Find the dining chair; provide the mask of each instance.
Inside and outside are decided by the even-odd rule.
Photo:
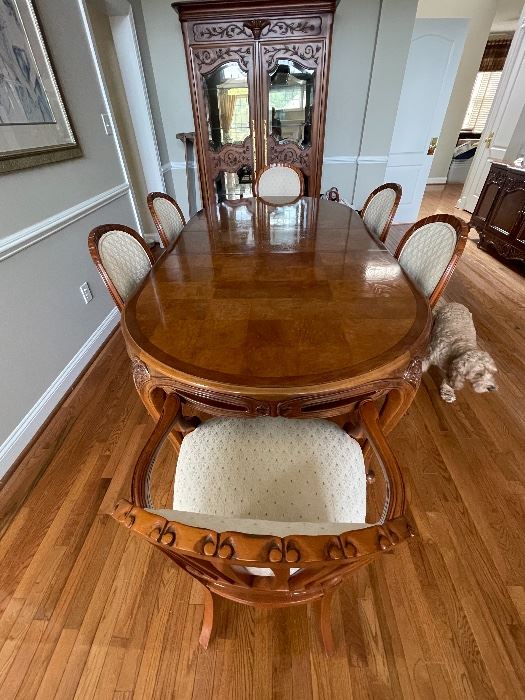
[[[254,190],[256,196],[263,197],[299,197],[303,195],[304,191],[304,179],[300,170],[294,166],[283,164],[271,164],[260,170],[256,178]]]
[[[154,262],[153,256],[143,238],[133,229],[123,225],[109,224],[96,227],[88,234],[88,247],[92,258],[102,279],[118,308],[122,310],[126,301],[150,270]]]
[[[206,649],[213,629],[214,595],[248,605],[270,608],[317,601],[320,638],[328,654],[334,650],[330,618],[330,603],[333,592],[345,577],[413,534],[406,518],[407,500],[403,475],[382,431],[377,408],[371,400],[360,404],[354,429],[347,432],[329,420],[274,417],[238,418],[215,418],[199,424],[199,420],[183,418],[182,399],[175,394],[168,394],[156,425],[134,468],[130,500],[120,500],[112,515],[120,523],[143,537],[204,586],[204,614],[199,643]],[[173,509],[155,509],[149,488],[153,463],[166,437],[175,431],[181,439],[175,470]],[[359,440],[369,446],[367,462],[374,452],[382,479],[383,496],[374,510],[368,489],[380,481],[366,463]]]
[[[153,192],[148,194],[147,199],[147,204],[162,243],[165,248],[174,240],[178,237],[186,223],[185,218],[180,207],[174,198],[165,193],[159,192]]]
[[[382,242],[386,240],[390,227],[400,202],[402,194],[402,186],[396,183],[386,183],[373,190],[368,197],[359,213],[369,231]]]
[[[430,306],[434,307],[441,296],[449,281],[464,250],[468,237],[469,228],[467,223],[452,215],[446,214],[437,214],[419,220],[408,229],[399,243],[394,255],[398,260],[400,265],[411,279],[428,298]]]

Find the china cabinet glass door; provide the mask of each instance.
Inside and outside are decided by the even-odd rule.
[[[202,141],[206,149],[207,178],[210,185],[210,199],[218,201],[252,196],[256,156],[254,132],[255,128],[253,57],[253,46],[240,46],[216,51],[210,50],[194,51],[194,57],[199,68],[198,78],[201,82],[199,93],[200,108],[204,117],[201,121]]]
[[[316,145],[315,140],[317,113],[317,91],[319,55],[322,51],[322,44],[313,42],[295,44],[291,47],[287,44],[260,44],[261,63],[263,68],[262,82],[263,86],[263,164],[286,163],[294,166],[302,171],[305,182],[306,193],[308,193],[311,174],[311,155]]]

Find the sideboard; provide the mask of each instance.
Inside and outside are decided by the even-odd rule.
[[[469,225],[478,231],[480,238],[478,245],[482,249],[491,246],[504,258],[525,261],[525,171],[502,163],[492,163],[487,179],[481,192]]]

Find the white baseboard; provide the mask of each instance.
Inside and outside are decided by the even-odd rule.
[[[427,185],[437,185],[446,184],[447,182],[447,177],[440,176],[442,177],[429,177],[427,181]]]
[[[119,312],[115,307],[91,335],[80,349],[47,389],[0,447],[0,477],[4,475],[27,446],[52,412],[57,407],[64,396],[117,325],[119,318]]]

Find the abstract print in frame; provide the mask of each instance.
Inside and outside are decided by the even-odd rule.
[[[67,114],[34,8],[31,0],[0,0],[0,173],[73,158],[82,155]]]

